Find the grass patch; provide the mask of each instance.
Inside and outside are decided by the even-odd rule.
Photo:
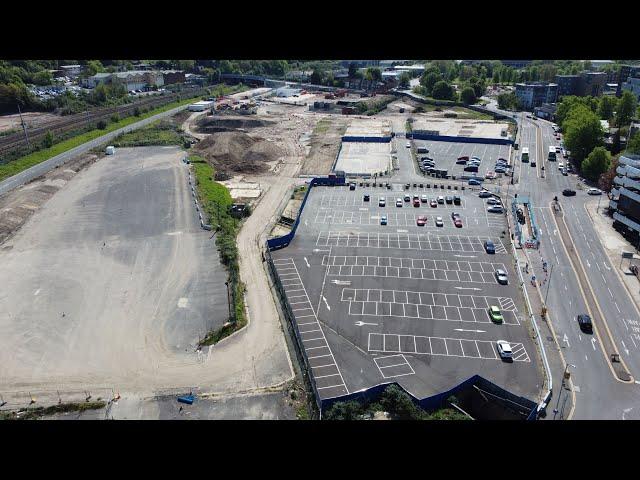
[[[356,105],[357,110],[359,114],[370,116],[374,115],[386,109],[387,105],[396,100],[394,96],[390,96],[385,98],[381,100],[365,101],[358,102]]]
[[[89,410],[95,410],[103,408],[107,405],[105,401],[95,401],[91,402],[64,403],[47,407],[35,407],[22,409],[17,412],[2,412],[1,420],[34,420],[42,417],[61,413],[74,412],[81,412]]]
[[[232,312],[231,317],[223,327],[209,332],[199,344],[201,346],[212,345],[245,326],[247,322],[245,312],[244,299],[245,285],[240,281],[239,272],[238,251],[236,241],[236,237],[242,222],[231,215],[230,208],[233,202],[228,189],[221,184],[214,181],[215,170],[199,156],[193,155],[189,157],[194,171],[198,198],[202,208],[208,216],[209,223],[216,231],[216,244],[219,250],[221,262],[227,267],[232,303]]]
[[[152,123],[149,125],[131,132],[123,134],[114,139],[112,143],[115,147],[129,147],[138,146],[159,145],[163,146],[174,145],[184,145],[185,138],[182,134],[181,129],[172,122],[164,119]]]
[[[109,124],[103,129],[95,129],[73,137],[49,147],[19,158],[8,163],[0,165],[0,181],[5,179],[53,157],[120,128],[127,126],[138,121],[174,108],[192,103],[193,99],[191,98],[170,103],[149,111],[142,113],[138,116],[132,116]]]
[[[328,119],[321,119],[316,125],[313,131],[313,135],[324,134],[328,131],[330,127],[332,122]]]

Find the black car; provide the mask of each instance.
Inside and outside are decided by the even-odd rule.
[[[407,191],[410,187],[410,184],[408,183],[406,185],[405,183],[405,188]]]
[[[474,165],[469,165],[464,168],[464,171],[473,172],[478,172],[478,167]]]
[[[484,242],[484,246],[487,254],[495,254],[495,246],[493,242],[489,240],[488,240]]]
[[[368,194],[364,194],[364,201],[366,202],[370,201],[370,195]]]
[[[577,320],[581,330],[586,333],[591,333],[593,332],[593,328],[591,319],[589,315],[583,314],[581,314],[577,316]]]
[[[461,203],[461,198],[458,196],[454,196],[453,199],[454,204],[456,205],[460,205]]]
[[[447,196],[446,195],[445,200],[447,204],[452,204],[453,202],[453,197],[449,196]]]
[[[351,190],[355,190],[356,188],[356,184],[354,183],[350,183],[349,188]]]
[[[576,195],[576,191],[571,189],[564,189],[562,192],[563,195],[566,196],[574,196]]]

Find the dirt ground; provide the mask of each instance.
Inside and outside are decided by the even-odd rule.
[[[342,117],[335,115],[326,115],[318,121],[310,139],[310,150],[304,161],[301,174],[313,175],[311,174],[324,175],[329,174],[338,153],[342,136],[347,128],[348,120]]]
[[[62,117],[50,113],[34,112],[24,112],[22,116],[28,128],[35,128],[50,122],[58,120]],[[4,115],[0,116],[0,134],[7,131],[14,130],[20,131],[21,127],[21,120],[19,114],[14,114],[10,115]]]

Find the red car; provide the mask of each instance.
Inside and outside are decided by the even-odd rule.
[[[462,160],[467,161],[469,160],[469,157],[467,156],[462,156],[457,158],[459,159],[457,160],[461,160],[462,162]]]
[[[416,207],[420,207],[420,203],[421,204],[419,199],[414,198],[413,201],[413,206]]]
[[[437,204],[438,205],[436,200],[435,199],[431,199],[430,202],[430,206],[434,208],[437,208]]]
[[[458,217],[457,216],[454,220],[454,223],[457,228],[462,228],[462,220]]]
[[[421,215],[417,217],[417,226],[425,226],[425,225],[427,221],[427,217],[423,215]]]

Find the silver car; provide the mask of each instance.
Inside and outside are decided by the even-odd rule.
[[[508,279],[506,271],[505,271],[501,269],[496,269],[495,274],[496,278],[499,284],[503,285],[507,285],[508,283]]]

